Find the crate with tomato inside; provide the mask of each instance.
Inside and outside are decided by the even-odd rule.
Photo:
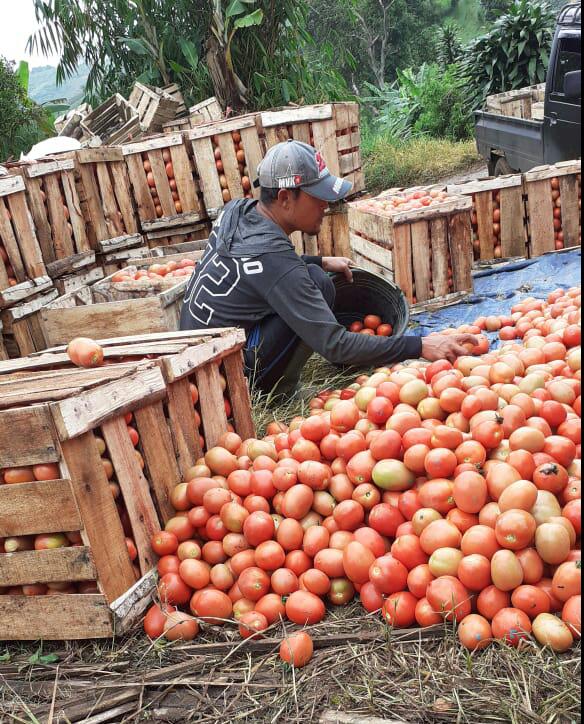
[[[183,227],[188,224],[196,224],[206,219],[206,214],[198,182],[194,174],[190,149],[181,133],[150,138],[141,142],[122,146],[122,151],[128,171],[134,199],[138,212],[141,231],[145,234],[156,231],[165,231],[170,237],[174,228]]]
[[[257,169],[264,155],[259,114],[251,114],[229,119],[204,123],[185,133],[185,137],[191,145],[195,164],[209,219],[216,219],[226,204],[235,199],[259,198],[259,189],[254,189],[253,185],[257,177]]]
[[[261,123],[265,132],[267,147],[271,147],[290,138],[313,146],[321,152],[331,173],[353,183],[353,193],[359,193],[365,189],[364,175],[362,169],[360,122],[360,112],[358,103],[335,103],[286,109],[261,113]]]
[[[473,203],[472,216],[474,261],[489,261],[495,259],[522,257],[527,256],[527,224],[522,174],[489,179],[474,181],[461,185],[448,186],[448,192],[453,195],[471,196]]]
[[[581,245],[581,160],[561,162],[554,166],[544,166],[536,168],[524,174],[525,191],[527,195],[527,202],[530,257],[534,258],[548,252],[561,250]]]
[[[376,198],[349,204],[350,241],[354,260],[361,268],[376,273],[397,284],[403,291],[410,304],[422,304],[434,299],[452,299],[473,290],[472,269],[472,240],[471,213],[472,201],[469,197],[451,196],[441,188],[429,187],[402,192],[393,190]]]
[[[10,296],[9,291],[21,298],[26,289],[23,284],[35,286],[38,280],[46,277],[47,272],[34,226],[26,194],[25,182],[19,175],[0,178],[0,304],[8,302],[3,298],[4,292]]]

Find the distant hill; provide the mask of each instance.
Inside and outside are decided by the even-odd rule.
[[[89,67],[84,64],[78,67],[77,73],[73,76],[65,81],[62,85],[58,86],[56,82],[56,68],[51,66],[47,66],[32,68],[30,73],[29,90],[29,94],[32,99],[40,104],[57,99],[65,98],[71,107],[78,106],[83,97],[86,82],[89,71]]]

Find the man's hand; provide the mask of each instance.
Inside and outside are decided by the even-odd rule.
[[[348,258],[338,257],[323,257],[322,263],[323,270],[330,273],[342,273],[350,283],[353,281],[353,277],[352,268],[355,266],[352,260]]]
[[[434,362],[445,359],[453,364],[457,358],[471,354],[471,350],[463,345],[478,346],[479,341],[475,336],[466,334],[448,336],[434,335],[423,338],[422,357],[430,362]]]

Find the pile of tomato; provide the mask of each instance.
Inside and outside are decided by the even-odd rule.
[[[179,261],[171,261],[165,264],[159,263],[150,265],[147,269],[141,269],[139,270],[135,267],[128,267],[114,274],[111,279],[112,283],[125,283],[131,281],[161,281],[164,279],[177,279],[177,285],[180,281],[191,276],[194,271],[197,263],[191,259],[187,258]]]
[[[463,330],[480,333],[480,347],[453,365],[444,360],[430,365],[420,362],[381,369],[344,389],[323,392],[310,403],[310,416],[270,425],[266,439],[243,441],[232,431],[194,467],[172,497],[178,513],[152,541],[158,562],[160,602],[147,613],[144,626],[149,637],[195,638],[200,624],[219,625],[236,620],[243,636],[257,636],[282,618],[300,626],[318,624],[326,615],[326,605],[346,605],[358,597],[367,612],[379,611],[390,627],[428,626],[456,620],[461,643],[471,650],[481,649],[497,638],[515,646],[532,636],[557,651],[569,650],[581,631],[581,425],[580,288],[552,293],[547,301],[528,299],[515,307],[510,317],[481,319]],[[501,333],[512,328],[516,336],[494,352],[481,331]]]
[[[393,334],[393,326],[388,323],[383,323],[382,318],[377,315],[367,315],[362,320],[358,320],[354,322],[347,327],[350,332],[363,334],[364,335],[391,337]]]

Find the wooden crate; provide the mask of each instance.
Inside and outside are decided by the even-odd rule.
[[[527,256],[527,227],[525,201],[523,189],[523,178],[520,174],[471,182],[461,185],[448,186],[449,193],[455,195],[470,196],[473,201],[472,217],[474,258],[478,261]]]
[[[96,370],[73,369],[63,349],[12,362],[0,363],[0,469],[57,462],[62,480],[0,486],[0,538],[62,532],[80,533],[81,545],[49,551],[27,551],[0,555],[0,639],[83,639],[108,637],[123,632],[140,617],[153,591],[155,558],[149,538],[174,512],[169,496],[203,452],[200,441],[203,433],[212,447],[228,428],[221,373],[226,377],[230,413],[245,438],[255,436],[241,352],[246,337],[241,330],[220,330],[208,332],[108,340],[102,342],[109,365]],[[5,588],[63,581],[95,581],[99,591],[89,594],[71,593],[55,607],[53,597],[25,597]],[[125,539],[128,535],[134,540],[139,555],[135,567],[131,564]],[[128,423],[139,433],[138,458],[128,432]],[[199,386],[200,407],[194,409],[192,384]],[[103,458],[111,462],[109,481]],[[21,625],[23,609],[29,614]]]
[[[544,166],[533,169],[524,175],[525,190],[527,195],[528,226],[529,232],[529,255],[534,258],[548,252],[581,245],[581,218],[580,214],[581,194],[581,160],[563,162],[553,166]]]
[[[192,117],[194,115],[199,115],[203,117],[205,122],[222,120],[224,116],[222,107],[216,97],[212,97],[193,106],[189,109],[189,113]]]
[[[360,267],[381,275],[398,284],[411,304],[422,304],[436,298],[443,299],[473,290],[472,267],[472,254],[471,199],[467,197],[454,197],[446,202],[435,207],[398,213],[390,216],[363,210],[363,202],[356,202],[349,204],[350,241],[354,260]]]
[[[184,244],[195,243],[199,241],[207,241],[212,229],[212,222],[202,222],[181,226],[173,227],[169,230],[163,228],[158,230],[147,232],[145,236],[148,245],[151,249],[163,246],[175,247]]]
[[[25,181],[28,199],[40,247],[45,264],[92,251],[83,214],[75,176],[75,161],[73,157],[50,161],[40,161],[18,169]]]
[[[335,103],[321,105],[286,109],[272,112],[261,113],[261,122],[264,129],[268,148],[291,138],[314,146],[321,152],[331,173],[353,183],[353,194],[361,192],[366,188],[362,169],[360,125],[360,112],[358,103]]]
[[[143,132],[137,112],[120,94],[116,94],[94,110],[81,121],[81,127],[90,138],[99,138],[104,145],[115,145],[129,142],[141,138]]]
[[[0,292],[24,282],[46,276],[46,269],[27,200],[24,180],[19,176],[0,177]]]
[[[545,102],[545,94],[546,84],[540,84],[487,97],[486,106],[487,112],[508,117],[513,117],[528,120],[537,120],[540,114],[539,109],[541,105]]]
[[[40,309],[47,304],[54,302],[59,298],[59,291],[53,288],[47,291],[43,291],[31,298],[0,311],[0,319],[4,328],[5,343],[10,357],[22,357],[47,347],[44,334],[39,319]]]
[[[102,147],[93,149],[82,149],[74,153],[76,175],[83,214],[87,225],[87,232],[92,250],[102,253],[125,247],[131,242],[140,243],[139,222],[132,196],[128,173],[122,152],[119,148]]]
[[[343,257],[351,257],[351,252],[348,215],[348,206],[344,201],[331,206],[325,216],[321,230],[317,236],[311,236],[297,231],[290,236],[298,255],[321,256],[328,257],[332,256]]]
[[[162,131],[163,124],[176,118],[179,112],[180,102],[162,89],[149,86],[136,82],[128,100],[131,106],[136,109],[142,127],[145,133],[158,133]]]
[[[227,203],[234,199],[249,198],[259,198],[259,189],[255,189],[253,185],[257,177],[257,169],[264,156],[264,147],[261,139],[260,114],[251,114],[235,118],[202,124],[184,134],[191,146],[196,169],[209,218],[215,219]]]
[[[122,146],[122,152],[127,166],[140,221],[141,230],[146,234],[163,230],[169,237],[174,229],[206,220],[206,213],[198,184],[194,176],[189,145],[185,141],[183,134],[178,133],[150,138],[141,142]]]

